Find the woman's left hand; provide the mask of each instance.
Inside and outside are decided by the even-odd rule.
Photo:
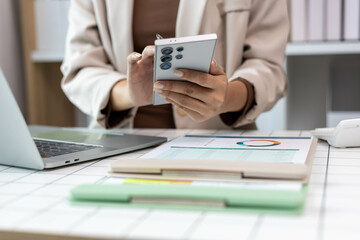
[[[160,80],[155,83],[154,90],[167,101],[182,109],[195,121],[202,122],[224,112],[227,112],[226,103],[228,96],[228,85],[229,87],[228,79],[221,67],[217,65],[213,59],[209,73],[207,73],[186,69],[178,69],[174,71],[174,75],[182,79],[187,80],[187,82],[178,81]]]

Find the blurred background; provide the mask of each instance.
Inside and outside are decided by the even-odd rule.
[[[318,127],[333,127],[342,119],[355,118],[360,118],[360,0],[288,0],[288,6],[292,29],[286,51],[286,60],[284,64],[288,75],[289,83],[287,96],[279,101],[272,110],[261,115],[257,120],[258,130],[308,130]],[[63,58],[67,26],[67,15],[71,0],[0,0],[0,65],[7,79],[28,124],[35,124],[61,126],[87,126],[89,119],[72,105],[62,92],[60,86],[61,75],[60,66]]]

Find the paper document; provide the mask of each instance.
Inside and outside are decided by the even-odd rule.
[[[250,189],[269,190],[273,190],[282,191],[280,190],[289,191],[301,191],[303,186],[301,182],[281,181],[251,181],[237,182],[215,181],[185,181],[163,180],[136,179],[134,178],[125,178],[120,180],[116,180],[117,184],[121,183],[122,184],[138,184],[161,185],[180,185],[197,186],[220,187],[232,188],[241,189]]]
[[[133,159],[120,159],[111,164],[111,174],[114,176],[133,178],[154,179],[158,178],[170,180],[208,180],[241,181],[245,179],[273,179],[294,180],[306,183],[308,178],[314,153],[316,146],[317,139],[312,137],[287,137],[213,136],[186,135],[160,146],[139,158]]]
[[[311,137],[261,137],[215,136],[208,136],[186,135],[161,146],[155,149],[149,153],[142,156],[141,158],[174,159],[187,159],[224,160],[239,161],[262,162],[291,163],[300,164],[305,164],[311,144]]]

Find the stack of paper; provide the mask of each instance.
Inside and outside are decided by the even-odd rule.
[[[103,201],[114,204],[130,204],[138,206],[163,206],[183,205],[209,208],[219,210],[239,209],[268,210],[278,210],[290,212],[297,212],[301,211],[306,195],[306,184],[308,180],[312,159],[316,144],[316,139],[309,137],[248,137],[226,136],[205,136],[187,135],[160,146],[142,157],[135,159],[120,159],[111,165],[112,175],[124,179],[123,184],[119,185],[82,185],[72,191],[73,202],[96,202]]]

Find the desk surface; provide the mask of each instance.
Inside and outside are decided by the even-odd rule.
[[[110,163],[117,159],[127,157],[138,157],[147,152],[148,149],[98,161],[94,161],[57,169],[44,171],[35,171],[11,167],[0,166],[0,239],[62,239],[66,236],[70,239],[81,239],[85,238],[98,239],[189,239],[193,240],[198,239],[278,239],[360,239],[360,148],[348,149],[335,149],[329,146],[324,142],[319,142],[314,160],[305,210],[301,216],[289,216],[257,214],[221,213],[201,211],[185,211],[78,206],[70,206],[68,202],[69,190],[78,184],[84,183],[107,182],[115,182],[119,180],[106,176]],[[184,134],[294,136],[308,136],[309,133],[300,131],[262,132],[255,131],[197,130],[130,129],[125,132],[148,135],[163,136],[171,139]]]

